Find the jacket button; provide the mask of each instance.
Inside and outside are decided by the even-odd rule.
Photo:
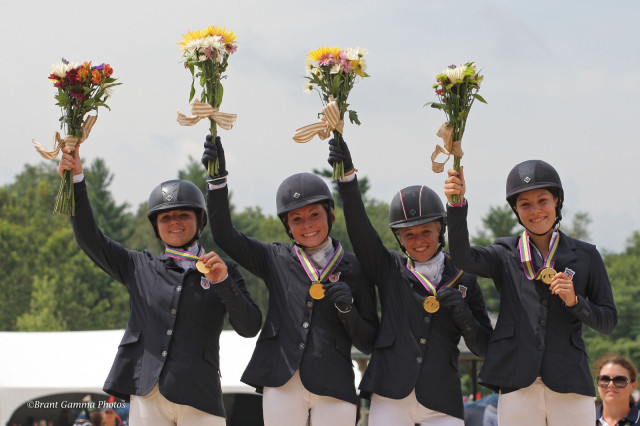
[[[426,316],[424,319],[424,322],[427,324],[429,324],[431,320],[431,317],[430,316]]]
[[[544,320],[540,320],[539,322],[540,326],[545,327],[546,325],[546,321]]]
[[[173,331],[172,329],[167,329],[166,332],[167,335],[172,335]]]
[[[313,302],[309,301],[306,303],[307,308],[308,307],[309,308],[313,307]]]
[[[309,323],[308,322],[304,322],[303,324],[303,328],[307,329],[309,327]]]
[[[421,338],[420,340],[420,344],[424,344],[422,345],[426,344],[426,338]]]
[[[416,360],[417,363],[421,364],[422,362],[422,357],[417,357]]]
[[[547,306],[548,305],[548,301],[547,299],[543,299],[545,300],[541,300],[543,301],[541,302],[543,306]]]
[[[161,355],[163,356],[161,357],[166,357],[167,355],[167,351],[163,351]]]
[[[180,292],[182,290],[182,286],[177,286],[175,290],[176,292]]]
[[[170,311],[170,315],[172,316],[176,316],[177,312],[177,309],[171,309]]]
[[[305,344],[304,343],[300,343],[298,347],[300,348],[298,349],[303,349],[305,348]]]

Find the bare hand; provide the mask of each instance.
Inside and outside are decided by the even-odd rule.
[[[464,176],[463,167],[461,167],[459,173],[452,169],[447,170],[449,176],[445,182],[445,194],[449,202],[449,203],[453,203],[452,199],[454,195],[459,195],[458,199],[462,202],[466,191]]]
[[[550,286],[550,291],[554,294],[558,295],[568,307],[574,306],[577,302],[574,288],[573,283],[566,274],[561,272],[556,274],[552,279],[552,282]]]
[[[210,270],[205,276],[210,282],[219,282],[225,279],[228,273],[227,266],[225,262],[213,251],[206,254],[199,258]]]
[[[60,174],[61,178],[66,170],[73,170],[73,175],[77,175],[83,173],[82,164],[79,153],[79,149],[80,145],[78,144],[75,149],[73,154],[70,153],[71,151],[69,147],[65,146],[62,149],[62,157],[59,164],[58,169],[58,173]]]

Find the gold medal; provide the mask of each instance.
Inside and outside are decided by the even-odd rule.
[[[313,299],[318,300],[319,300],[325,297],[325,291],[322,284],[317,282],[313,284],[312,284],[310,288],[309,289],[309,293]]]
[[[440,307],[440,302],[433,296],[428,296],[424,301],[423,303],[423,307],[426,312],[430,313],[434,313],[438,311]]]
[[[550,285],[552,282],[553,277],[555,276],[557,272],[552,268],[547,268],[543,269],[540,275],[540,278],[544,284]]]
[[[206,266],[204,262],[200,260],[198,260],[196,264],[196,267],[198,271],[204,274],[206,274],[210,272],[210,268]]]

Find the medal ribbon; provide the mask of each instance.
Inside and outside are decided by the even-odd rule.
[[[550,248],[542,267],[535,273],[533,269],[532,254],[530,246],[529,236],[526,231],[523,231],[518,243],[518,249],[519,247],[521,261],[525,275],[530,280],[539,280],[542,272],[545,268],[553,268],[555,261],[559,240],[559,233],[555,234],[550,244]]]
[[[412,272],[413,274],[423,286],[424,286],[428,293],[430,293],[435,296],[437,292],[437,290],[433,283],[425,276],[416,270],[414,268],[413,260],[407,257],[407,262],[406,266],[408,270]],[[456,274],[453,278],[443,285],[438,288],[439,289],[441,288],[452,287],[463,274],[463,270],[458,270]]]
[[[196,261],[204,254],[204,250],[201,246],[199,249],[199,255],[195,255],[187,251],[175,248],[166,247],[165,254],[169,257],[177,259],[186,260]]]
[[[319,283],[325,280],[329,274],[331,274],[337,267],[343,258],[344,250],[339,242],[330,260],[321,272],[319,273],[313,264],[305,251],[300,247],[294,244],[294,249],[302,266],[312,283]]]

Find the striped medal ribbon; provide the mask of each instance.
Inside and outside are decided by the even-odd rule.
[[[434,313],[438,311],[440,307],[440,302],[436,299],[437,290],[434,284],[425,276],[416,270],[415,271],[413,260],[409,258],[407,258],[406,268],[412,273],[431,295],[426,297],[423,303],[423,309],[429,313]],[[441,288],[452,287],[463,274],[463,270],[458,270],[455,276],[445,284],[440,287]]]
[[[309,289],[309,292],[312,298],[318,300],[324,298],[324,290],[321,283],[335,270],[342,260],[344,253],[343,248],[339,242],[330,260],[319,274],[307,253],[302,248],[297,245],[294,245],[294,249],[302,266],[312,283]]]
[[[527,231],[523,231],[518,243],[521,261],[525,275],[530,280],[542,280],[545,284],[550,285],[556,273],[554,266],[556,258],[559,241],[559,232],[554,235],[550,244],[549,252],[544,260],[542,268],[536,272],[533,268],[532,254],[531,250],[529,237]]]
[[[205,250],[200,245],[199,250],[199,254],[195,255],[187,251],[175,248],[170,247],[166,247],[165,252],[167,256],[175,259],[195,261],[197,270],[205,275],[207,273],[211,270],[202,262],[198,259],[205,254]]]

